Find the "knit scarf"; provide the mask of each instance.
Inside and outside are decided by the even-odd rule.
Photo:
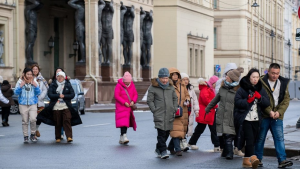
[[[65,80],[62,82],[58,82],[56,79],[56,82],[58,86],[56,90],[57,93],[62,94],[63,90],[63,86],[65,85]]]
[[[158,77],[156,80],[161,88],[164,90],[169,86],[169,82],[168,80],[167,84],[162,84],[159,79]]]
[[[228,87],[235,87],[239,85],[239,82],[231,82],[233,83],[228,82],[225,80],[224,84]]]
[[[42,81],[46,87],[48,91],[49,87],[47,81],[45,80],[41,73],[40,72],[36,78],[38,83],[39,82]]]

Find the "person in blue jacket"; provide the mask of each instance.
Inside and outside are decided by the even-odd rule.
[[[30,121],[30,128],[31,132],[30,139],[33,142],[37,142],[37,139],[35,134],[36,132],[36,124],[38,96],[42,93],[39,87],[37,82],[35,81],[33,77],[33,73],[32,69],[26,68],[23,70],[23,74],[22,76],[18,81],[15,88],[15,95],[18,95],[19,105],[19,110],[22,117],[22,126],[24,138],[24,143],[29,143],[28,124]]]

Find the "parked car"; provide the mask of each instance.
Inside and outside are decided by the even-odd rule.
[[[15,103],[15,104],[11,106],[10,110],[10,114],[19,114],[20,112],[19,111],[18,96],[17,95],[13,95],[12,97]],[[2,108],[0,106],[0,112],[2,112]],[[13,92],[15,88],[12,88]]]
[[[73,98],[71,102],[74,109],[80,114],[85,114],[85,98],[83,88],[80,80],[76,79],[71,79],[70,82],[72,86],[75,93],[75,97]],[[48,97],[44,99],[45,107],[49,106],[50,100]]]

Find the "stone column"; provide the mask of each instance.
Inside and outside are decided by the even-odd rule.
[[[135,21],[136,25],[135,23],[136,28],[135,26],[136,32],[135,36],[136,52],[136,65],[135,63],[136,71],[136,81],[142,81],[141,72],[141,66],[140,62],[141,58],[141,49],[140,45],[141,47],[140,34],[140,11],[141,11],[139,7],[137,6],[135,10],[136,12],[135,17]]]
[[[122,54],[121,53],[121,39],[120,34],[121,36],[120,13],[120,7],[121,7],[120,3],[115,3],[114,7],[115,9],[115,11],[113,19],[114,38],[113,43],[113,55],[112,59],[113,73],[113,81],[116,82],[121,77],[122,77],[122,66],[120,61],[121,61]]]
[[[25,65],[24,63],[26,62],[25,55],[25,47],[26,43],[25,34],[25,17],[24,13],[25,7],[25,0],[19,0],[18,7],[18,27],[17,25],[18,32],[18,36],[17,34],[18,40],[18,55],[16,67],[17,67],[17,76],[19,76],[21,75]]]
[[[98,39],[98,0],[90,0],[90,12],[89,9],[89,1],[85,0],[85,32],[86,38],[85,36],[86,56],[86,65],[85,63],[86,68],[85,73],[86,71],[85,81],[92,80],[92,79],[89,74],[89,62],[91,62],[91,74],[97,78],[98,82],[102,80],[101,79],[99,75],[99,60]],[[90,28],[89,25],[89,13],[90,15]],[[89,60],[89,55],[91,55],[91,60]],[[91,38],[90,42],[89,38]],[[91,50],[88,49],[91,48]]]

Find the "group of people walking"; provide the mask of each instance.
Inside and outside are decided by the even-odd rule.
[[[8,117],[10,106],[15,102],[11,99],[14,94],[18,96],[19,109],[22,119],[22,128],[24,139],[24,143],[28,143],[29,139],[33,142],[37,142],[37,137],[40,137],[39,127],[42,122],[49,125],[55,126],[55,138],[57,143],[59,143],[63,137],[63,133],[60,131],[64,129],[67,137],[67,142],[73,142],[72,130],[71,126],[77,125],[82,123],[79,114],[74,109],[71,104],[71,100],[74,98],[75,94],[71,84],[62,68],[58,68],[55,70],[53,78],[48,83],[41,74],[39,65],[35,64],[30,68],[24,68],[22,75],[17,82],[13,92],[11,86],[6,80],[1,85],[0,104],[2,108],[2,126],[9,126],[8,121]],[[48,96],[50,100],[49,106],[45,108],[44,99]],[[30,127],[30,133],[28,130],[28,124]]]
[[[168,151],[171,155],[182,156],[185,151],[198,149],[197,142],[208,124],[211,134],[211,140],[214,146],[214,152],[222,152],[220,156],[229,160],[233,159],[234,154],[243,157],[242,166],[246,168],[253,168],[262,167],[263,151],[264,144],[267,132],[270,130],[273,136],[279,168],[284,168],[294,165],[291,161],[286,160],[283,131],[283,118],[289,104],[289,97],[288,86],[289,80],[280,76],[280,66],[272,62],[266,75],[261,76],[258,69],[252,68],[243,78],[241,75],[244,71],[242,67],[238,67],[233,63],[228,63],[225,69],[224,76],[220,80],[217,76],[213,76],[207,81],[201,77],[198,81],[200,95],[198,98],[196,94],[187,74],[181,72],[175,68],[161,68],[158,73],[158,78],[153,78],[147,94],[147,103],[153,115],[154,126],[157,131],[157,142],[155,152],[157,156],[163,159],[169,158]],[[126,134],[127,128],[132,127],[136,130],[136,124],[133,112],[135,109],[138,95],[131,77],[130,73],[126,72],[123,78],[119,79],[118,83],[115,89],[116,109],[116,127],[121,129],[120,144],[128,144],[129,141]],[[193,121],[197,121],[197,125],[194,130]],[[169,137],[171,138],[169,144],[166,143]],[[244,153],[241,151],[244,147]],[[191,139],[187,140],[191,135]]]

